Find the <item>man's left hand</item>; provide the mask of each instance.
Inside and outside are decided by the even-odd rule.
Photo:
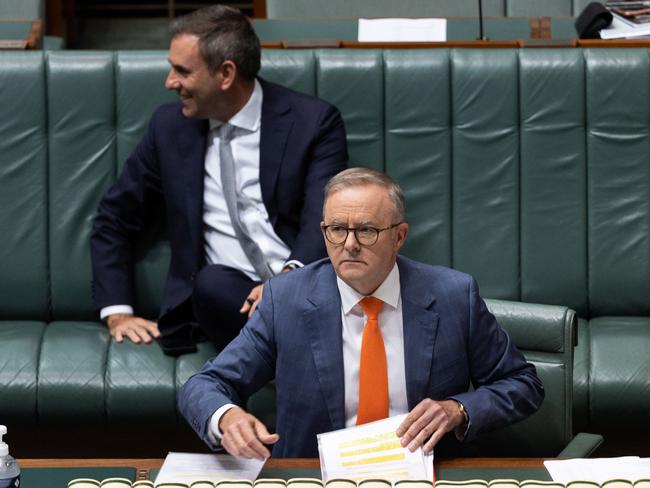
[[[421,401],[408,415],[398,428],[396,434],[400,439],[402,446],[407,447],[412,452],[422,445],[425,453],[432,451],[434,447],[446,433],[451,431],[464,422],[464,417],[459,408],[459,403],[453,400],[436,401],[428,398]]]
[[[240,310],[240,313],[247,314],[249,318],[253,313],[257,307],[262,297],[263,291],[263,283],[254,287],[249,294]]]

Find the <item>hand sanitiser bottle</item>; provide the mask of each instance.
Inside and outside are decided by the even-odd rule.
[[[20,485],[20,468],[13,457],[9,455],[8,445],[1,439],[7,432],[6,426],[0,424],[0,488],[18,488]]]

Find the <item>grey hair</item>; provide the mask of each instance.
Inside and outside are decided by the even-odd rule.
[[[226,60],[231,60],[236,66],[239,74],[243,79],[251,80],[255,78],[261,66],[261,55],[260,42],[251,24],[241,11],[231,7],[217,4],[201,8],[171,21],[170,32],[172,39],[181,35],[196,35],[199,40],[199,51],[208,68],[213,75]]]
[[[404,195],[402,189],[392,178],[381,172],[367,168],[356,167],[344,170],[331,178],[324,188],[324,198],[323,215],[326,202],[331,195],[346,188],[371,185],[379,186],[387,191],[394,208],[394,215],[398,222],[404,222],[406,209]]]

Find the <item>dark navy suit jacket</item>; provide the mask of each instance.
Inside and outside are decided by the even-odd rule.
[[[153,115],[146,135],[128,159],[117,181],[101,201],[95,221],[91,242],[93,273],[93,297],[98,308],[119,304],[134,304],[133,266],[136,241],[153,214],[164,214],[171,248],[171,260],[159,320],[164,346],[174,347],[174,337],[183,338],[177,333],[184,325],[175,322],[173,311],[191,297],[193,277],[204,263],[202,220],[205,151],[209,125],[207,120],[189,119],[182,115],[180,102],[162,105]],[[260,181],[263,200],[275,231],[291,250],[290,258],[309,263],[326,255],[320,228],[324,184],[335,174],[346,168],[348,158],[344,125],[339,112],[331,105],[314,97],[304,95],[260,79],[263,91],[260,143]]]
[[[255,313],[237,337],[218,355],[187,381],[179,395],[179,405],[182,413],[203,440],[211,446],[207,433],[210,417],[221,406],[228,403],[244,406],[248,397],[269,381],[275,379],[277,394],[277,431],[281,438],[272,450],[275,457],[318,457],[316,434],[345,427],[341,308],[335,273],[327,258],[302,269],[270,280],[265,287],[263,298]],[[408,406],[410,410],[426,397],[436,400],[453,398],[463,403],[470,417],[470,427],[465,438],[470,441],[482,432],[502,427],[525,417],[537,410],[544,397],[543,388],[533,365],[527,363],[510,338],[487,309],[479,294],[475,280],[469,275],[443,267],[426,265],[398,257],[403,312],[404,354]],[[470,382],[475,390],[469,393]]]

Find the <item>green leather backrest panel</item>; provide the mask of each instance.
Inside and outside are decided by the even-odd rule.
[[[521,289],[521,300],[548,303],[569,304],[583,315],[587,312],[587,286],[586,203],[586,155],[584,139],[585,123],[584,80],[583,56],[580,50],[547,50],[542,53],[524,50],[520,52],[521,145]]]
[[[451,209],[452,183],[451,116],[449,54],[447,50],[393,50],[384,52],[385,64],[385,171],[403,187],[407,201],[407,220],[411,223],[409,235],[404,252],[415,259],[449,266],[452,262],[452,234]]]
[[[264,51],[260,75],[264,78],[283,85],[306,94],[315,95],[317,90],[317,62],[314,50],[297,50],[269,49]]]
[[[296,18],[305,17],[330,18],[353,17],[415,17],[450,16],[474,16],[478,14],[478,4],[476,0],[404,0],[397,2],[390,0],[357,0],[353,2],[348,2],[344,0],[330,0],[326,2],[314,0],[266,0],[267,18]],[[484,15],[504,16],[504,0],[483,0]]]
[[[15,19],[43,19],[45,15],[45,4],[44,0],[2,0],[0,3],[0,18]]]
[[[0,319],[19,319],[46,320],[48,316],[47,195],[47,168],[46,85],[42,53],[30,52],[0,52],[0,221],[2,225],[2,237],[0,241]]]
[[[650,143],[650,61],[647,50],[628,50],[621,52],[612,50],[585,50],[586,69],[588,188],[589,293],[592,317],[613,314],[650,316],[650,166],[648,158]]]
[[[485,297],[519,300],[519,235],[520,229],[519,200],[519,122],[518,83],[518,58],[516,50],[456,50],[451,53],[451,84],[452,168],[452,266],[475,275]]]
[[[568,16],[572,15],[572,0],[506,0],[506,15],[509,16]]]
[[[49,53],[47,63],[48,91],[49,166],[49,240],[52,306],[54,319],[95,319],[91,296],[91,281],[89,240],[93,217],[101,196],[113,177],[116,152],[114,121],[115,116],[114,65],[112,52],[85,52],[58,51]]]
[[[384,83],[382,50],[317,50],[317,95],[337,106],[342,113],[347,133],[348,147],[351,166],[363,166],[378,169],[384,169]]]

